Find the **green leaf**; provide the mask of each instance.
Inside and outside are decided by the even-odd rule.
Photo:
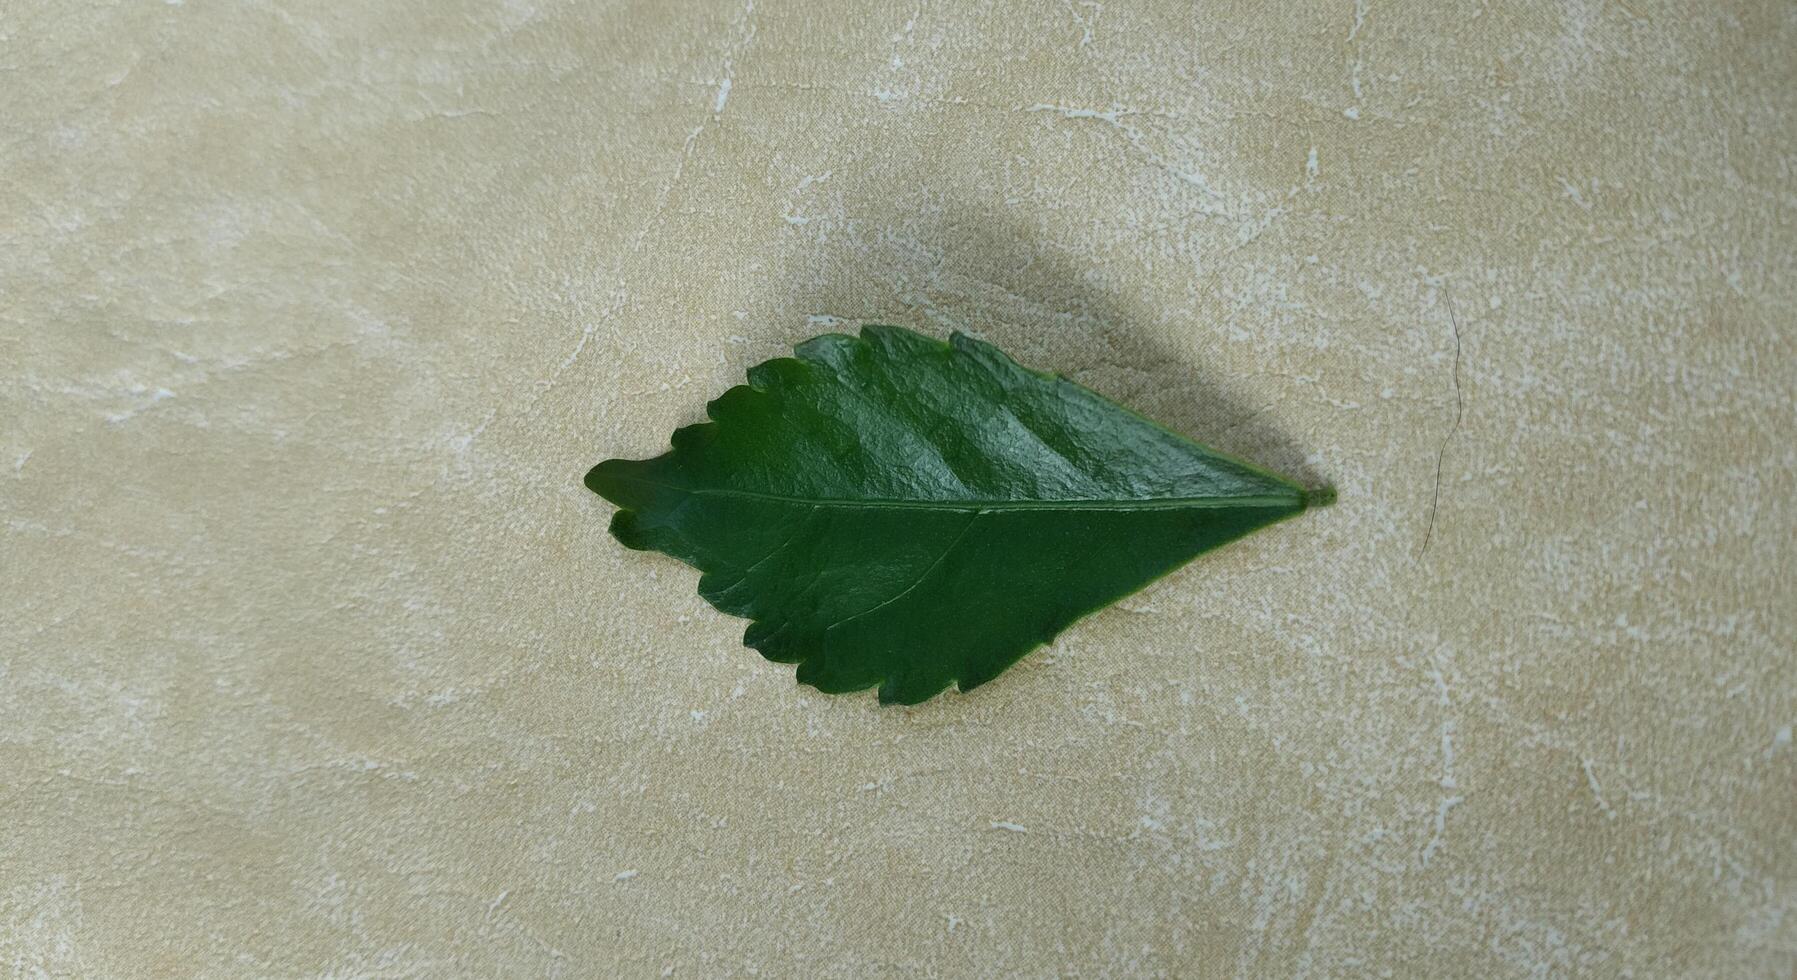
[[[796,357],[765,361],[707,407],[711,421],[676,430],[670,452],[650,460],[605,460],[586,474],[586,486],[618,506],[610,531],[626,547],[664,552],[703,571],[698,593],[722,612],[751,619],[743,641],[771,660],[798,664],[797,680],[831,693],[878,687],[881,702],[918,703],[955,683],[963,692],[984,683],[1079,618],[1139,589],[1200,553],[1305,509],[1307,492],[1289,480],[1195,444],[1065,379],[1024,369],[995,347],[957,333],[946,344],[894,326],[868,326],[856,337],[828,333],[797,346]]]

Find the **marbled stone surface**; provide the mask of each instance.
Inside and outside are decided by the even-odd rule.
[[[1790,976],[1797,967],[1797,261],[1797,7],[1785,2],[889,3],[12,3],[0,5],[0,971],[25,976]],[[618,547],[580,474],[605,455],[650,455],[747,367],[813,334],[865,321],[972,332],[1217,446],[1340,489],[1340,503],[1217,552],[1082,623],[987,687],[905,710],[815,693],[738,643],[743,625],[704,606],[688,568]]]

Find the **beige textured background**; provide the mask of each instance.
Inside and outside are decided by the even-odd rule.
[[[0,19],[0,970],[20,975],[1077,975],[1790,976],[1797,967],[1797,484],[1796,6],[1785,2],[890,3],[6,3]],[[738,644],[742,624],[705,608],[687,568],[616,547],[579,475],[604,455],[650,455],[749,365],[821,330],[865,320],[974,332],[1226,449],[1340,488],[1341,503],[1210,556],[1077,627],[987,688],[906,710],[814,693]],[[1453,302],[1465,420],[1446,445],[1438,520],[1424,551],[1437,455],[1455,416]]]

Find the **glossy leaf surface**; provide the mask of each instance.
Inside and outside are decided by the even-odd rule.
[[[964,691],[984,683],[1083,615],[1127,595],[1209,549],[1305,509],[1306,493],[1294,483],[1191,442],[1065,379],[1023,368],[993,346],[956,333],[947,344],[898,327],[869,326],[857,337],[829,333],[748,371],[749,385],[733,387],[709,405],[710,421],[676,430],[670,452],[650,460],[605,460],[586,474],[586,486],[620,507],[610,530],[626,547],[664,552],[703,571],[698,593],[721,611],[753,620],[743,640],[771,660],[798,664],[797,680],[831,693],[878,687],[883,702],[916,703],[954,684]]]

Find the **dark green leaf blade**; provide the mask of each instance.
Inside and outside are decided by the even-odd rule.
[[[711,421],[677,430],[669,453],[647,460],[606,460],[587,473],[586,486],[620,507],[611,531],[628,548],[662,551],[701,570],[700,595],[721,611],[753,620],[743,641],[772,660],[799,664],[797,679],[831,693],[878,687],[882,702],[917,703],[954,684],[964,691],[984,683],[1079,618],[1177,568],[1198,554],[1305,509],[1306,493],[1290,481],[1197,445],[1065,379],[1027,370],[990,345],[956,333],[946,344],[900,328],[869,325],[858,337],[826,334],[798,346],[795,357],[764,362],[707,407]]]

